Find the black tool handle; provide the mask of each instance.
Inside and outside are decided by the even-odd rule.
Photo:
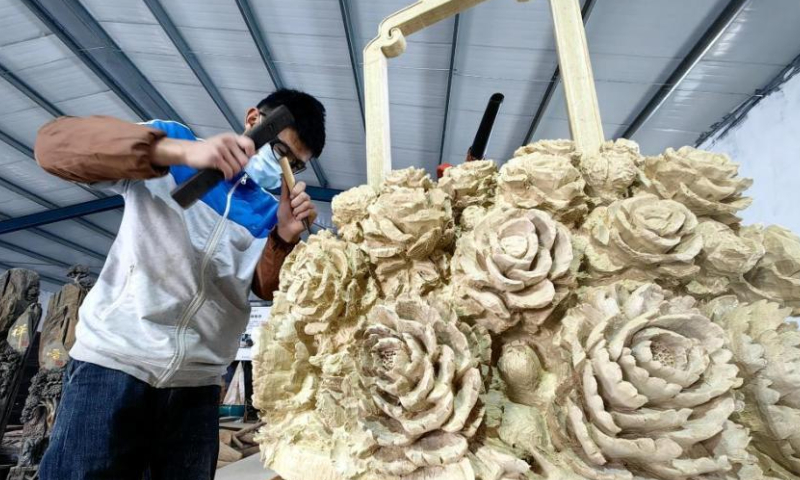
[[[224,179],[224,175],[220,170],[214,169],[200,170],[188,180],[174,189],[171,193],[172,198],[184,209],[188,208],[215,186]],[[279,106],[268,113],[260,123],[244,134],[253,140],[256,151],[276,138],[280,132],[294,123],[294,118],[285,106]]]
[[[491,97],[488,103],[472,145],[469,151],[469,155],[476,160],[480,160],[484,159],[492,131],[494,123],[501,105],[504,99],[504,95],[500,93],[494,93]]]

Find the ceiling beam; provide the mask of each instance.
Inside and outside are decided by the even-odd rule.
[[[83,246],[42,229],[35,227],[28,228],[28,232],[36,235],[63,246],[99,260],[105,261],[106,255]],[[8,215],[0,213],[0,221],[10,220],[13,218]]]
[[[455,62],[457,51],[459,32],[460,14],[456,14],[454,19],[450,55],[450,59],[446,92],[443,123],[440,143],[439,158],[438,165],[443,164],[446,137],[449,117],[453,81],[455,70]]]
[[[559,67],[557,65],[554,72],[536,111],[523,141],[522,147],[532,142],[535,133],[544,118],[546,111],[549,106],[556,89],[561,80]],[[582,17],[584,25],[586,25],[597,0],[585,0],[582,10]]]
[[[10,219],[4,221],[0,221],[0,235],[59,222],[72,219],[78,221],[82,220],[80,217],[116,209],[123,207],[124,202],[121,196],[117,195],[65,207],[58,207],[48,210]]]
[[[316,177],[322,188],[328,188],[329,184],[326,176],[322,167],[318,162],[318,159],[311,159],[309,162]]]
[[[59,209],[59,206],[28,190],[12,182],[0,177],[0,187],[4,188],[31,201],[49,209]],[[96,224],[82,218],[78,218],[74,220],[85,228],[112,240],[116,237],[114,234]],[[96,200],[98,201],[106,200],[105,198]]]
[[[39,106],[55,117],[64,116],[65,114],[62,110],[46,99],[34,89],[8,69],[4,65],[0,64],[0,76],[10,84]]]
[[[628,139],[632,138],[645,123],[652,118],[657,111],[665,104],[667,100],[679,87],[682,82],[715,44],[737,17],[746,7],[750,0],[730,0],[726,6],[700,38],[656,93],[634,118],[626,129],[618,136]]]
[[[249,0],[236,0],[237,5],[242,15],[244,21],[258,50],[263,62],[276,89],[281,89],[285,87],[281,76],[275,64],[272,54],[265,41],[265,37],[252,8]]]
[[[177,26],[172,20],[159,0],[144,0],[144,2],[181,55],[232,128],[239,133],[244,131],[243,123],[233,111],[190,47]]]
[[[55,116],[64,116],[63,112],[31,88],[12,73],[0,65],[0,75],[22,91],[30,99]],[[20,141],[4,131],[0,130],[0,140],[13,148],[30,159],[35,161],[34,151],[29,147]],[[78,187],[98,198],[106,197],[101,193],[93,190],[83,185],[75,184]]]
[[[281,89],[286,88],[276,64],[273,56],[266,42],[265,36],[249,0],[236,0],[237,5],[244,21],[250,33],[252,39],[256,45],[265,67],[276,89]],[[320,166],[317,159],[312,159],[310,162],[312,169],[319,183],[322,188],[327,188],[329,184],[321,165]],[[362,109],[362,121],[363,119],[363,107]]]
[[[695,147],[700,147],[710,139],[713,143],[725,136],[730,130],[738,125],[747,118],[748,112],[790,80],[800,73],[800,54],[793,59],[791,63],[782,69],[772,80],[762,87],[757,89],[754,93],[732,111],[727,114],[719,121],[715,123],[705,132],[701,134],[695,142]]]
[[[63,285],[69,282],[65,279],[63,280],[50,276],[46,274],[43,274],[37,271],[36,273],[39,275],[40,279],[56,285]],[[10,270],[16,268],[21,268],[19,267],[15,267],[11,265],[4,262],[0,262],[0,267],[6,270]],[[33,270],[32,268],[27,270]]]
[[[55,266],[67,269],[71,268],[71,264],[62,261],[46,255],[35,252],[11,243],[0,240],[0,248],[2,248],[33,259]]]
[[[79,220],[83,216],[99,213],[124,207],[123,198],[118,195],[64,207],[60,207],[28,215],[0,221],[0,235],[28,229],[72,219]],[[342,191],[337,189],[307,186],[306,191],[314,201],[329,202]],[[271,192],[276,195],[280,195],[280,191]]]
[[[139,117],[144,120],[158,118],[178,121],[185,124],[180,116],[133,63],[78,0],[22,0],[25,5],[91,70]]]
[[[351,66],[354,78],[356,93],[359,105],[361,115],[362,123],[365,127],[365,116],[363,92],[363,81],[360,74],[361,70],[359,67],[358,56],[358,52],[356,46],[356,39],[350,11],[349,0],[339,0],[341,15],[346,38]]]

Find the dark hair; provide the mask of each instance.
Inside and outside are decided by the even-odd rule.
[[[312,153],[313,157],[319,157],[324,147],[326,138],[325,129],[325,108],[317,99],[306,93],[291,89],[278,89],[258,103],[257,108],[263,111],[268,111],[282,105],[286,106],[295,119],[295,128],[301,141]]]

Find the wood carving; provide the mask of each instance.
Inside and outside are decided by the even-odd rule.
[[[574,140],[546,140],[522,147],[498,169],[494,161],[472,162],[449,168],[438,184],[418,168],[390,172],[385,59],[403,52],[405,36],[478,1],[422,0],[386,20],[366,53],[369,185],[351,189],[333,200],[333,217],[339,236],[323,231],[297,247],[285,263],[269,323],[257,332],[254,359],[254,401],[265,422],[258,435],[264,463],[286,479],[361,480],[782,480],[800,477],[800,330],[786,317],[800,314],[800,238],[779,226],[742,226],[737,214],[751,202],[744,194],[750,184],[728,157],[686,147],[645,159],[633,141],[603,141],[576,0],[551,0]]]
[[[38,465],[46,448],[60,399],[64,372],[69,357],[67,353],[74,343],[79,308],[92,285],[87,267],[75,266],[66,275],[73,280],[67,284],[51,299],[41,333],[39,352],[39,370],[32,379],[21,417],[23,424],[23,440],[17,465],[10,470],[8,479],[21,480],[27,478],[38,478]]]

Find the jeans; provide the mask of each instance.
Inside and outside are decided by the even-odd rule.
[[[42,460],[39,471],[40,480],[141,480],[146,477],[155,480],[210,480],[214,478],[218,453],[218,410],[220,386],[157,389],[127,374],[93,364],[72,360],[67,367],[62,395],[49,445]]]

